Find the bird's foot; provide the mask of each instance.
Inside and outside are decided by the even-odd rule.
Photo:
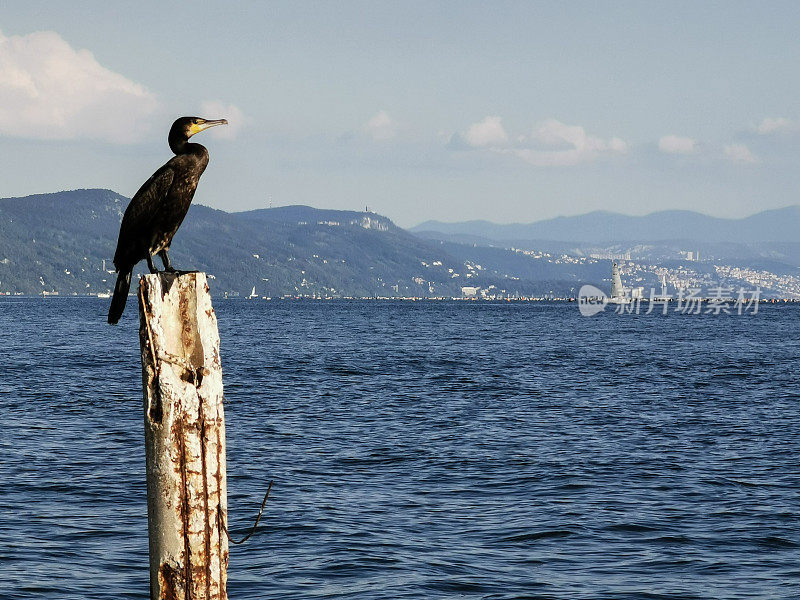
[[[158,274],[162,282],[163,287],[165,292],[168,293],[176,279],[177,279],[178,273],[173,270],[169,271],[165,269],[164,271],[159,271]]]

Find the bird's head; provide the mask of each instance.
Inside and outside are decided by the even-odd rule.
[[[174,122],[171,128],[168,139],[170,145],[173,149],[183,144],[194,135],[204,130],[214,126],[227,124],[227,119],[209,120],[198,117],[181,117]]]

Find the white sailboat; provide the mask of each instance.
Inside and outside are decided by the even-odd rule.
[[[611,295],[606,302],[609,304],[629,304],[632,300],[625,295],[625,288],[623,287],[619,271],[619,267],[617,262],[612,262],[612,284]]]
[[[246,298],[251,299],[257,299],[258,297],[257,293],[256,295],[256,289],[254,285],[251,292],[251,294]]]
[[[653,299],[660,302],[669,301],[673,299],[667,292],[667,285],[665,275],[662,274],[661,283],[661,294]]]

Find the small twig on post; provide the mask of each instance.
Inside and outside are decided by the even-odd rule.
[[[263,499],[257,516],[254,524],[250,532],[245,537],[238,541],[232,538],[224,522],[221,526],[228,539],[233,544],[238,545],[245,542],[254,534],[262,516],[264,508],[270,493],[273,482],[274,481],[270,480],[266,493]]]

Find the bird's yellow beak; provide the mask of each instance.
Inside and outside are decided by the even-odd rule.
[[[194,123],[190,126],[189,137],[207,129],[214,126],[221,125],[227,125],[228,123],[226,119],[220,119],[218,120],[201,120],[200,119],[198,123]]]

